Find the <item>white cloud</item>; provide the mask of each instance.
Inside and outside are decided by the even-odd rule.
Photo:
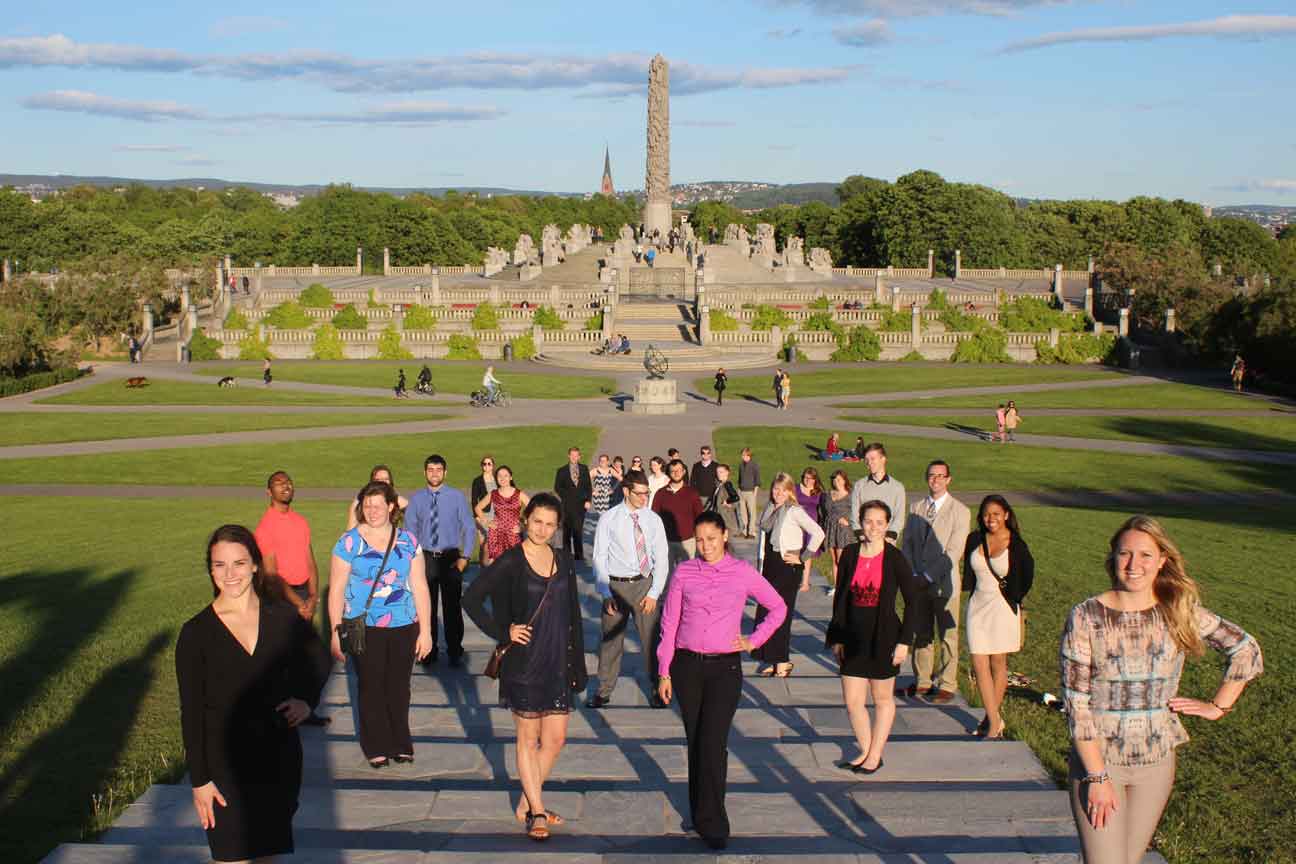
[[[169,101],[142,101],[118,99],[84,91],[68,90],[59,90],[31,96],[21,101],[24,107],[36,110],[49,110],[107,116],[140,121],[153,122],[164,120],[196,120],[207,119],[203,113],[191,107]]]
[[[249,119],[276,122],[309,123],[328,125],[373,124],[428,125],[493,119],[503,115],[502,110],[489,106],[459,106],[441,102],[411,100],[382,104],[356,112],[285,113],[252,115]]]
[[[1174,24],[1094,28],[1050,33],[1005,45],[999,53],[1014,53],[1065,44],[1144,41],[1180,37],[1225,37],[1258,39],[1267,37],[1296,35],[1296,16],[1284,15],[1231,15],[1208,20]]]
[[[1244,182],[1232,187],[1224,187],[1240,192],[1272,193],[1282,195],[1296,194],[1296,179],[1258,179]]]
[[[0,68],[35,67],[56,66],[74,68],[90,67],[147,71],[181,71],[196,68],[199,64],[195,59],[174,51],[129,45],[77,43],[60,33],[47,36],[0,38]]]
[[[893,36],[890,26],[884,19],[874,19],[855,24],[834,28],[832,32],[834,38],[838,43],[852,47],[866,48],[881,45],[892,41]]]
[[[126,144],[124,145],[117,145],[114,150],[125,152],[170,153],[188,152],[190,147],[183,145],[159,144]]]
[[[1031,8],[1062,5],[1068,5],[1071,0],[773,0],[779,6],[807,6],[817,14],[828,16],[902,18],[957,14],[1000,16],[1011,15]]]

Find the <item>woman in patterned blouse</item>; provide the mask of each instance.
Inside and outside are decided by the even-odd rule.
[[[1133,516],[1111,538],[1106,566],[1113,588],[1072,608],[1061,640],[1060,666],[1073,746],[1071,757],[1071,804],[1086,862],[1139,862],[1151,840],[1174,784],[1175,748],[1188,740],[1179,713],[1217,721],[1230,712],[1246,685],[1264,669],[1260,647],[1250,635],[1201,606],[1197,584],[1187,575],[1182,555],[1157,521],[1146,516]],[[1185,657],[1203,655],[1206,645],[1228,656],[1228,667],[1221,684],[1210,701],[1176,695]]]

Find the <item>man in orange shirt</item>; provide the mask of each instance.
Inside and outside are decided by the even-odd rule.
[[[297,609],[299,615],[307,621],[312,621],[318,606],[319,582],[317,567],[311,548],[310,528],[306,519],[291,509],[295,491],[293,482],[286,471],[277,471],[269,477],[267,485],[268,507],[255,529],[255,538],[261,551],[267,575],[278,576],[273,582],[280,586],[283,598]]]

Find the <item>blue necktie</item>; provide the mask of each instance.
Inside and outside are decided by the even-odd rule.
[[[430,544],[433,551],[439,550],[439,495],[435,493],[431,493],[431,500],[430,517],[431,527],[430,534],[431,540]]]

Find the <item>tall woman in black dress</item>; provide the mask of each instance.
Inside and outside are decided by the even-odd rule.
[[[895,717],[894,680],[909,651],[917,621],[912,569],[901,552],[885,540],[892,514],[888,505],[875,499],[862,504],[859,516],[864,540],[846,547],[839,560],[832,618],[827,631],[826,644],[839,660],[844,702],[861,752],[858,758],[838,763],[838,767],[862,774],[873,774],[883,766],[883,754]],[[897,590],[904,598],[903,621],[895,612]],[[875,709],[871,724],[866,699],[871,694]]]
[[[208,569],[216,600],[182,626],[176,646],[176,668],[180,695],[182,726],[195,809],[207,835],[213,859],[220,862],[253,860],[294,852],[291,822],[297,808],[302,774],[302,747],[296,726],[311,714],[328,673],[327,658],[310,624],[266,589],[260,551],[251,532],[243,526],[224,525],[211,536],[207,550]]]
[[[551,825],[563,824],[561,816],[544,808],[541,791],[565,742],[572,693],[583,691],[587,683],[577,579],[567,552],[549,545],[560,524],[561,501],[552,493],[541,493],[531,498],[523,513],[524,541],[505,552],[474,580],[463,596],[463,608],[481,630],[501,644],[510,644],[502,663],[499,681],[500,705],[511,709],[515,721],[518,770],[523,792],[516,814],[533,840],[546,840]],[[491,612],[487,614],[484,603],[489,597]]]

